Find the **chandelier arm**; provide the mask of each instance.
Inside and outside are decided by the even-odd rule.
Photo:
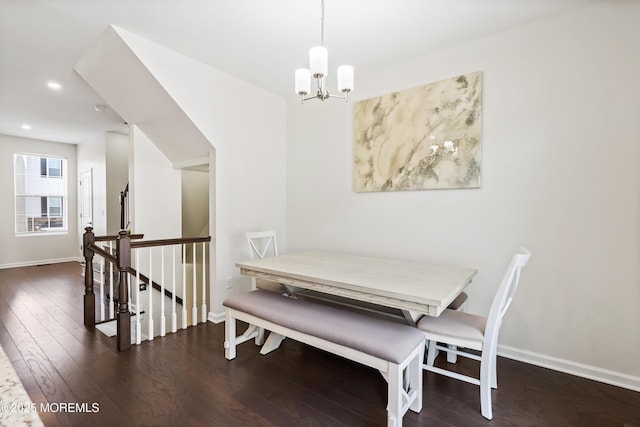
[[[314,95],[311,95],[306,97],[303,95],[300,96],[301,102],[302,104],[307,101],[311,100],[316,99],[323,101],[329,98],[334,98],[346,101],[348,101],[348,92],[344,92],[343,95],[338,95],[332,94],[328,92],[320,93],[322,92],[318,92]]]
[[[318,99],[317,95],[311,95],[306,97],[303,95],[301,95],[301,103],[305,103],[303,102],[308,101],[314,99]]]
[[[347,101],[348,99],[348,92],[343,92],[343,95],[328,94],[328,97],[333,98],[335,98]]]

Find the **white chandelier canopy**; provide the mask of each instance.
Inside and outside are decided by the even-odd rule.
[[[352,91],[354,86],[354,71],[352,66],[348,65],[342,65],[337,68],[338,89],[343,95],[335,95],[330,93],[325,86],[325,79],[328,73],[328,52],[324,45],[324,0],[321,0],[321,42],[319,46],[312,47],[309,51],[309,69],[304,68],[296,69],[295,74],[295,93],[301,97],[301,103],[311,99],[318,99],[323,101],[330,98],[337,98],[347,101],[348,97],[348,93]],[[312,76],[316,81],[316,90],[315,94],[308,96],[311,92],[311,82]]]

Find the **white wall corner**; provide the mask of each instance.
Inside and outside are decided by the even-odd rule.
[[[208,312],[208,321],[217,324],[221,323],[225,321],[225,312],[219,313]]]

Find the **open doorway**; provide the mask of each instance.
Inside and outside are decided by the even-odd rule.
[[[203,237],[208,236],[210,232],[209,227],[209,169],[208,165],[203,165],[196,168],[182,170],[182,237]]]
[[[205,237],[210,235],[209,208],[209,164],[183,169],[181,178],[182,216],[182,238]],[[195,263],[195,269],[192,264],[186,267],[187,283],[192,283],[195,274],[196,279],[202,277],[204,271],[209,271],[209,257],[203,260],[201,248],[198,248]],[[195,306],[199,308],[202,304],[202,294],[193,295],[193,290],[192,286],[187,286],[185,301],[188,307]],[[196,247],[189,245],[186,249],[186,259],[193,261],[193,251]],[[206,278],[207,283],[211,278]]]

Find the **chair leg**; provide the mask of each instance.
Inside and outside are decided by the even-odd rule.
[[[492,388],[497,389],[497,368],[496,366],[497,352],[494,352],[491,359],[491,386]]]
[[[255,344],[258,346],[260,346],[264,344],[265,342],[265,332],[264,328],[258,328],[258,333],[256,337],[255,338]]]
[[[446,358],[448,363],[450,363],[455,364],[457,361],[457,354],[453,352],[448,352],[445,354],[447,354]],[[453,350],[457,350],[457,346],[453,345],[447,345],[448,348]]]
[[[447,362],[453,364],[457,363],[457,353],[447,352]],[[464,312],[465,312],[465,306],[466,298],[465,296],[465,300],[457,309],[457,311]],[[457,346],[451,345],[447,345],[450,349],[457,350]]]
[[[490,420],[492,419],[492,405],[491,401],[492,381],[495,376],[493,359],[495,359],[495,351],[490,351],[493,349],[483,349],[480,370],[480,390],[481,412],[484,417]]]

